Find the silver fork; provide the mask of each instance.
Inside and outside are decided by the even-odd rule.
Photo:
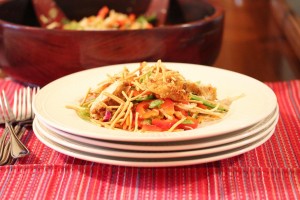
[[[32,122],[34,117],[34,113],[32,109],[32,101],[34,97],[39,90],[39,87],[34,87],[31,91],[31,88],[27,87],[26,89],[22,89],[18,91],[15,91],[14,96],[14,100],[13,111],[16,117],[16,121],[18,121],[18,122],[14,127],[14,129],[17,134],[18,138],[21,138],[22,136],[26,131],[27,127],[32,125]],[[11,153],[11,143],[9,142],[4,143],[0,138],[0,141],[2,141],[2,145],[0,142],[0,152],[2,149],[2,153],[0,153],[0,167],[1,165],[12,164],[15,160],[15,158],[21,157],[24,155],[22,154],[18,156],[18,154]],[[8,133],[8,130],[5,130],[4,135]]]
[[[32,88],[28,87],[21,90],[19,90],[19,92],[15,91],[14,98],[13,113],[15,114],[16,118],[16,119],[19,123],[14,127],[16,132],[18,133],[18,138],[21,138],[27,127],[32,125],[32,124],[34,117],[34,113],[32,109],[32,102],[34,97],[38,91],[40,87],[36,87]],[[13,149],[11,149],[11,154],[13,158],[16,158],[24,156],[22,155],[14,154]]]
[[[20,125],[31,124],[34,118],[34,113],[32,109],[32,101],[39,89],[39,87],[35,87],[31,89],[30,87],[25,88],[23,90],[19,90],[19,92],[16,91],[14,94],[14,98],[15,100],[13,106],[13,113],[15,114],[16,118],[16,120],[22,122],[21,124],[20,123],[14,128],[20,129]]]
[[[2,95],[0,95],[0,99],[1,99],[0,103],[0,107],[2,111],[2,119],[4,119],[5,124],[5,128],[7,129],[10,134],[11,152],[12,157],[17,158],[29,154],[29,150],[26,147],[19,139],[17,136],[13,127],[13,123],[17,121],[17,120],[10,106],[5,93],[3,89],[2,91]]]

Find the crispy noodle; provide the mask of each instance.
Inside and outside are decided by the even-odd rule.
[[[102,81],[94,88],[89,88],[84,96],[78,106],[67,106],[67,108],[74,109],[80,117],[102,127],[113,129],[119,129],[136,132],[139,131],[143,132],[150,131],[178,131],[195,129],[199,124],[204,122],[222,119],[228,113],[231,103],[238,98],[229,98],[221,100],[217,99],[217,91],[215,87],[194,82],[185,79],[179,72],[169,69],[159,60],[153,65],[143,62],[134,70],[130,72],[125,66],[121,73],[113,75],[108,75],[107,80]]]

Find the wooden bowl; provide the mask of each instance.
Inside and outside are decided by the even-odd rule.
[[[209,65],[213,64],[219,52],[222,40],[224,12],[222,8],[215,4],[211,4],[203,0],[183,0],[171,1],[167,18],[166,25],[147,30],[70,31],[62,30],[49,30],[40,27],[30,0],[5,0],[0,5],[0,65],[5,73],[17,80],[42,86],[62,76],[78,71],[101,66],[115,64],[148,61],[156,61],[160,59],[164,62],[179,62]],[[129,11],[138,14],[143,13],[147,8],[148,1],[111,1],[83,0],[63,1],[56,0],[57,4],[61,7],[70,19],[79,19],[85,16],[94,15],[104,4],[120,12],[125,12]]]

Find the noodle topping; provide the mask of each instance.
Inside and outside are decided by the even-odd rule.
[[[75,110],[80,117],[100,126],[112,129],[120,129],[130,131],[139,131],[143,132],[148,131],[156,131],[160,132],[165,131],[179,131],[195,129],[200,123],[222,119],[229,110],[229,107],[234,98],[230,98],[222,100],[217,99],[216,87],[186,80],[179,72],[173,70],[167,69],[163,63],[159,60],[153,65],[143,62],[136,69],[131,72],[125,67],[123,71],[118,74],[109,77],[104,81],[98,84],[97,87],[89,89],[79,105],[76,106],[72,105],[67,107]]]

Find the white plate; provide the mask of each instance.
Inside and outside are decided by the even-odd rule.
[[[131,151],[130,149],[124,150],[109,148],[87,144],[83,143],[79,141],[75,141],[61,136],[43,126],[39,124],[37,120],[34,121],[33,125],[40,135],[44,136],[50,140],[63,146],[74,149],[89,153],[109,156],[113,156],[129,158],[172,158],[185,157],[196,156],[215,153],[221,152],[237,148],[254,142],[264,137],[270,133],[275,127],[277,123],[278,117],[273,121],[272,125],[268,126],[264,128],[260,131],[253,135],[240,140],[225,144],[225,145],[212,146],[208,148],[197,149],[185,151],[180,151],[166,152],[162,151],[156,152],[149,151],[145,152],[137,151]]]
[[[49,129],[59,135],[67,139],[80,142],[88,145],[92,145],[110,148],[129,150],[142,151],[174,151],[194,149],[205,148],[224,144],[240,140],[244,138],[249,137],[261,131],[265,128],[270,126],[275,123],[276,118],[278,118],[279,113],[278,106],[275,111],[270,115],[264,119],[260,122],[250,127],[230,133],[225,134],[223,135],[206,138],[202,138],[198,139],[181,141],[169,142],[127,142],[113,141],[93,139],[93,138],[82,137],[65,132],[50,126],[47,124],[37,120],[37,125],[44,129]]]
[[[136,133],[127,131],[113,130],[99,127],[78,117],[74,110],[66,109],[65,105],[71,105],[78,104],[79,100],[86,94],[87,89],[105,79],[107,74],[114,74],[120,72],[125,66],[132,70],[137,68],[140,63],[133,63],[131,64],[125,64],[96,68],[72,74],[53,81],[41,89],[36,96],[33,103],[33,108],[36,115],[39,119],[53,127],[74,134],[93,138],[118,141],[145,142],[153,141],[154,142],[188,140],[200,138],[210,137],[227,133],[248,127],[267,117],[275,108],[277,104],[277,100],[273,91],[265,84],[253,78],[234,72],[212,67],[191,64],[175,63],[165,63],[166,67],[180,72],[183,76],[192,81],[201,81],[202,83],[211,84],[217,88],[218,99],[244,94],[245,96],[239,99],[233,103],[229,112],[225,118],[216,123],[193,130],[181,132],[165,132],[159,133],[155,132],[143,133]]]
[[[247,152],[261,145],[269,139],[273,135],[275,128],[271,131],[264,137],[254,142],[238,148],[222,152],[205,155],[187,157],[179,158],[170,158],[150,159],[132,158],[128,158],[113,156],[108,156],[97,154],[88,153],[74,149],[58,144],[39,133],[39,132],[34,125],[33,128],[34,132],[38,139],[47,146],[57,151],[66,155],[85,160],[95,162],[114,165],[136,167],[169,167],[191,165],[205,163],[216,161],[236,156]]]

